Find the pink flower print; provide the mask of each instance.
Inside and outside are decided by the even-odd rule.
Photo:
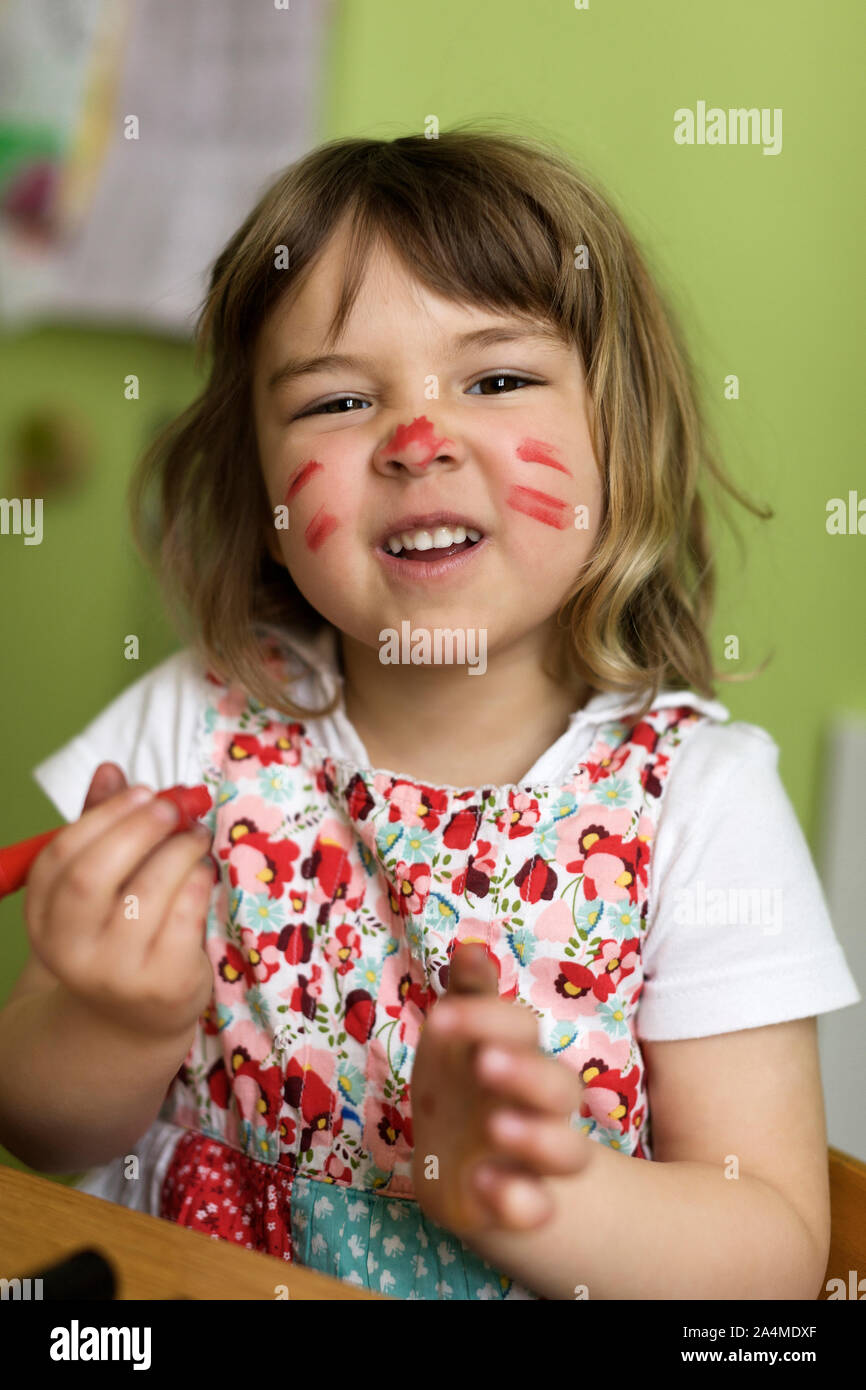
[[[284,815],[278,806],[269,804],[256,795],[249,794],[224,803],[217,810],[213,847],[215,851],[230,850],[248,833],[259,833],[269,835],[279,828]]]
[[[669,756],[660,753],[656,758],[645,766],[642,770],[640,779],[642,785],[649,795],[657,798],[661,796],[663,783],[667,780],[669,769]]]
[[[423,863],[409,864],[402,860],[397,863],[394,873],[396,885],[392,891],[392,908],[404,917],[418,914],[422,911],[429,892],[431,880],[431,871],[429,866]]]
[[[422,826],[429,831],[438,827],[441,818],[447,811],[448,800],[447,793],[401,779],[395,781],[389,796],[389,822],[398,821],[407,828]]]
[[[501,813],[496,819],[497,828],[501,831],[507,829],[508,838],[512,839],[532,833],[540,818],[539,802],[525,792],[511,790],[508,797],[508,810]]]
[[[434,991],[426,986],[423,966],[408,950],[403,949],[386,959],[383,965],[378,993],[378,1002],[388,1017],[399,1021],[395,1037],[414,1053],[417,1049],[419,1035],[424,1022],[437,997]]]
[[[411,1113],[406,1086],[401,1087],[395,1103],[385,1100],[385,1083],[389,1080],[393,1088],[394,1076],[387,1052],[387,1044],[381,1035],[371,1037],[368,1050],[367,1085],[362,1116],[363,1129],[362,1142],[377,1166],[389,1174],[396,1166],[408,1163],[411,1159],[412,1145]]]
[[[492,847],[491,842],[479,840],[477,846],[478,853],[469,855],[465,869],[453,877],[451,884],[451,892],[457,896],[467,895],[483,898],[488,895],[491,877],[495,871],[496,859],[488,853]]]
[[[631,816],[629,808],[616,808],[592,803],[582,807],[576,815],[563,819],[558,828],[558,838],[555,860],[569,872],[578,873],[583,870],[584,860],[599,842],[613,835],[621,836],[627,833]]]
[[[324,1174],[336,1183],[341,1183],[352,1186],[352,1168],[343,1162],[332,1152],[325,1161],[324,1168]]]
[[[586,966],[572,960],[546,957],[532,962],[530,971],[535,981],[530,990],[530,1000],[541,1009],[549,1009],[553,1019],[571,1019],[594,1014],[598,1003],[607,999],[616,988],[606,975],[599,976]]]
[[[616,749],[606,744],[602,743],[597,745],[598,757],[596,761],[586,763],[585,768],[589,775],[590,782],[594,784],[618,771],[629,757],[630,751],[628,743]]]
[[[264,984],[280,969],[281,957],[277,947],[279,932],[258,933],[248,928],[241,928],[242,943],[253,977],[257,983]]]
[[[297,983],[284,990],[279,992],[279,998],[288,999],[290,1009],[311,1021],[315,1020],[318,1002],[322,995],[324,973],[321,967],[313,963],[309,969],[309,975],[297,969],[295,976]]]
[[[361,936],[348,922],[340,925],[324,946],[325,960],[341,975],[345,975],[353,969],[354,960],[361,957]]]
[[[622,981],[636,970],[640,961],[638,938],[622,941],[606,939],[600,943],[600,954],[592,964],[593,973],[602,974],[611,982],[611,992],[618,988]]]
[[[534,934],[538,939],[568,942],[575,930],[573,915],[571,909],[563,899],[558,899],[543,909],[535,921]]]

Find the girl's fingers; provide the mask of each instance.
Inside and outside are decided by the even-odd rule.
[[[471,1175],[472,1189],[501,1227],[515,1231],[533,1229],[549,1219],[554,1209],[553,1198],[540,1181],[524,1173],[484,1162],[477,1164]]]
[[[481,1045],[478,1049],[475,1061],[476,1075],[489,1091],[535,1110],[556,1115],[569,1115],[580,1106],[585,1088],[577,1073],[565,1064],[550,1056]]]
[[[127,923],[123,918],[124,934],[132,947],[134,937],[135,949],[142,964],[147,963],[149,955],[158,949],[164,921],[171,906],[209,846],[211,836],[204,826],[192,831],[182,832],[164,840],[123,887],[123,897],[134,896],[137,907],[137,918]],[[103,930],[103,934],[111,933],[114,941],[118,940],[119,920],[115,916]]]
[[[462,995],[448,995],[441,997],[432,1009],[424,1026],[435,1035],[472,1042],[502,1043],[530,1047],[538,1047],[538,1019],[525,1005],[504,1001],[500,996]]]
[[[41,850],[31,868],[27,882],[32,896],[42,893],[65,867],[90,847],[99,844],[103,836],[119,823],[130,820],[138,808],[153,801],[155,794],[150,788],[137,784],[132,787],[127,787],[85,810],[79,820],[62,828],[62,832]]]
[[[485,1125],[486,1133],[499,1152],[537,1176],[568,1176],[580,1171],[589,1157],[587,1146],[591,1141],[581,1132],[566,1125],[563,1121],[544,1118],[524,1112],[499,1108],[488,1114]]]

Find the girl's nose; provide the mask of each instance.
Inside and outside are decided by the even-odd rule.
[[[435,426],[427,417],[422,415],[405,424],[399,424],[377,451],[377,462],[389,468],[398,465],[415,474],[422,475],[436,459],[454,459],[454,442],[438,432]]]

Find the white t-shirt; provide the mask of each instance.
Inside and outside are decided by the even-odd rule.
[[[677,752],[661,802],[648,880],[649,916],[643,947],[644,986],[637,1012],[637,1038],[658,1041],[702,1037],[820,1014],[862,1002],[830,920],[826,900],[801,828],[777,770],[778,746],[764,729],[746,722],[707,722],[697,727]],[[33,776],[67,820],[78,819],[94,769],[102,761],[117,762],[131,782],[143,782],[156,789],[201,781],[201,769],[195,765],[196,727],[205,702],[206,677],[191,650],[176,652],[121,693],[84,730],[34,769]],[[601,725],[627,712],[629,703],[617,694],[599,694],[572,715],[566,730],[519,780],[521,784],[566,781],[591,746]],[[325,625],[317,637],[292,640],[300,675],[293,697],[308,708],[318,708],[342,684],[333,629]],[[346,715],[342,699],[332,715],[305,721],[308,737],[333,757],[349,757],[366,769],[371,761]],[[690,692],[672,690],[659,693],[655,707],[687,703],[719,720],[730,720],[726,707]]]

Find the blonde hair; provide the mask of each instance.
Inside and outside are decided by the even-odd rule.
[[[371,245],[384,240],[424,286],[453,301],[552,322],[581,355],[590,402],[590,431],[603,480],[603,511],[593,549],[556,616],[562,633],[556,674],[600,690],[634,694],[642,718],[663,685],[714,697],[713,681],[745,679],[713,671],[706,635],[715,595],[715,565],[699,483],[708,478],[763,520],[775,514],[750,502],[725,475],[701,411],[694,374],[681,334],[620,217],[609,201],[562,153],[544,142],[478,129],[456,128],[431,141],[417,134],[391,140],[343,139],[324,144],[288,168],[272,183],[216,259],[196,325],[196,363],[212,355],[208,381],[198,398],[152,442],[132,478],[129,495],[133,534],[141,554],[156,566],[166,599],[207,666],[266,706],[294,719],[331,711],[338,699],[313,712],[294,703],[266,657],[288,625],[311,632],[323,622],[267,549],[265,530],[274,523],[258,460],[251,399],[252,360],[260,327],[278,302],[297,289],[345,216],[352,228],[341,294],[329,337],[335,342],[355,301]],[[287,247],[289,269],[275,268],[275,250]],[[587,268],[576,268],[575,250],[587,247]]]

